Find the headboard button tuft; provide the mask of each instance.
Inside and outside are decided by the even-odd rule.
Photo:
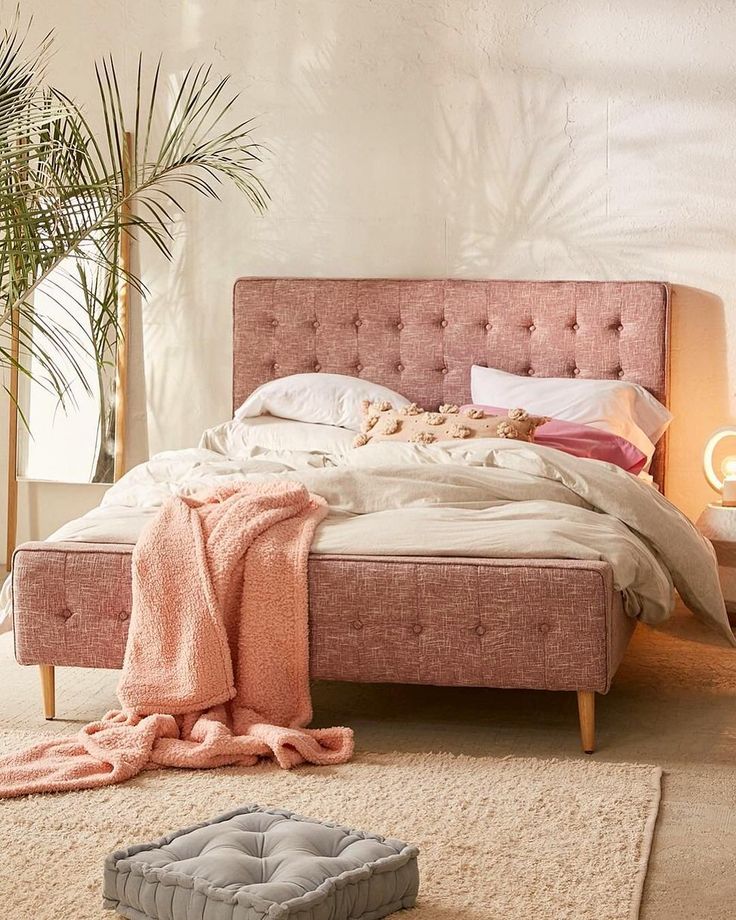
[[[580,375],[580,369],[579,367],[575,367],[573,370],[573,374],[576,376]]]
[[[279,323],[277,319],[273,319],[271,323],[272,327],[278,327]]]
[[[402,322],[398,322],[396,325],[397,330],[401,331],[404,327],[404,325]]]
[[[535,372],[534,371],[532,367],[528,368],[527,373],[529,376],[533,376]]]
[[[314,370],[315,372],[319,372],[321,369],[321,364],[317,363],[315,363],[314,366]]]
[[[448,324],[446,320],[444,318],[440,323],[441,328],[446,328]]]
[[[320,327],[320,324],[318,320],[315,320],[312,324],[313,328],[317,329],[318,328]]]
[[[355,368],[356,372],[360,373],[363,369],[363,365],[361,364],[356,364]]]
[[[528,327],[529,332],[531,333],[535,331],[536,331],[536,327],[534,324],[530,324]]]
[[[354,322],[354,326],[357,328],[359,328],[362,324],[361,320],[360,319],[356,319]]]
[[[579,329],[579,325],[576,321],[575,323],[573,323],[571,327],[573,331],[577,332]]]
[[[486,323],[484,326],[484,327],[487,332],[492,330],[492,324],[490,323]]]
[[[448,371],[448,368],[446,367],[442,367],[440,370],[441,374],[446,375],[447,375]]]
[[[617,327],[616,326],[618,332],[621,333],[623,330],[623,326],[622,324],[618,324]]]
[[[623,369],[619,369],[617,373],[617,375],[619,378],[623,378],[624,376],[624,371]]]
[[[398,372],[403,372],[404,370],[404,365],[400,363],[398,363],[396,368]]]

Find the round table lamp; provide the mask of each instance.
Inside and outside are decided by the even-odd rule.
[[[721,476],[717,473],[714,464],[714,455],[716,447],[725,439],[731,437],[736,438],[736,428],[726,427],[718,430],[710,437],[705,449],[703,462],[705,475],[709,483],[715,491],[721,492],[722,496],[721,504],[725,507],[736,507],[736,455],[727,455],[720,465]]]
[[[734,438],[736,448],[736,427],[726,427],[718,430],[711,436],[704,451],[703,466],[706,479],[714,490],[721,493],[721,501],[709,504],[698,519],[697,526],[701,533],[712,542],[718,560],[721,585],[728,612],[732,623],[736,620],[736,454],[726,456],[721,462],[717,472],[714,462],[714,454],[717,446],[727,438]]]

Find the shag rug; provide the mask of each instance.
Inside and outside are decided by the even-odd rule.
[[[115,916],[101,908],[100,887],[104,854],[122,845],[157,838],[164,833],[216,815],[243,803],[257,802],[399,838],[419,845],[421,885],[418,907],[406,917],[419,920],[636,920],[660,797],[661,769],[647,766],[586,761],[475,758],[445,754],[394,754],[363,754],[341,767],[302,767],[288,773],[270,765],[202,771],[147,772],[124,785],[79,792],[0,801],[0,915],[17,920],[107,920]],[[2,748],[19,742],[21,733],[8,732],[2,740]]]

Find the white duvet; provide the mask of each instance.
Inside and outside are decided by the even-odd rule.
[[[470,443],[447,442],[429,446],[384,442],[330,456],[316,452],[251,449],[247,457],[234,459],[204,448],[165,452],[133,469],[108,491],[100,507],[51,534],[50,541],[135,543],[141,530],[169,495],[194,493],[223,480],[256,481],[266,478],[294,478],[327,500],[331,512],[317,530],[311,552],[320,554],[469,556],[496,558],[561,558],[606,560],[613,569],[616,588],[623,593],[628,614],[656,624],[671,615],[675,587],[690,609],[736,645],[724,608],[713,551],[690,522],[653,488],[613,465],[573,457],[551,448],[492,438]]]

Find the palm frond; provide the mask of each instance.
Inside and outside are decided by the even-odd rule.
[[[172,100],[165,99],[160,59],[147,80],[143,57],[139,58],[132,102],[132,125],[126,122],[123,92],[112,56],[94,66],[104,135],[97,136],[84,110],[59,89],[45,84],[45,68],[53,38],[50,32],[33,46],[17,12],[11,24],[0,36],[0,340],[0,364],[13,364],[8,342],[12,330],[20,336],[19,364],[25,374],[38,367],[44,382],[64,400],[69,391],[68,368],[87,385],[79,358],[91,354],[98,366],[109,361],[109,341],[117,329],[117,291],[124,282],[145,296],[145,287],[140,277],[119,267],[119,246],[123,234],[144,235],[166,257],[171,258],[172,226],[184,211],[178,189],[188,189],[215,200],[224,181],[236,186],[257,212],[266,209],[269,197],[257,173],[263,148],[252,140],[252,121],[226,126],[239,99],[228,91],[228,78],[215,77],[210,66],[192,66],[182,74]],[[62,314],[74,315],[72,322],[57,323],[34,309],[34,294],[41,287],[53,301],[59,273],[65,274]],[[132,155],[128,157],[125,136],[131,128],[135,131]]]

